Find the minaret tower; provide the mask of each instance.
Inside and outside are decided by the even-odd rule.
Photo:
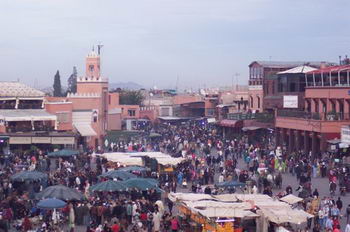
[[[100,55],[95,53],[94,48],[93,49],[88,55],[86,58],[86,74],[85,76],[91,79],[95,78],[98,80],[100,77]]]
[[[102,95],[103,91],[103,89],[107,88],[108,90],[108,79],[106,78],[101,77],[101,67],[100,54],[95,52],[93,47],[91,52],[87,55],[86,59],[86,63],[85,76],[83,77],[79,77],[77,81],[77,93],[80,94],[98,94]],[[100,46],[99,49],[100,51]]]

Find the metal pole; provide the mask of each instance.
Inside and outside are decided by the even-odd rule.
[[[315,73],[313,73],[313,80],[314,88],[316,86],[315,77]]]
[[[305,79],[306,87],[308,87],[307,74],[305,72]]]

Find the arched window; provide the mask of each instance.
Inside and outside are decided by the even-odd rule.
[[[257,103],[258,107],[256,108],[260,108],[260,98],[261,97],[257,96]]]
[[[253,102],[253,98],[254,97],[250,96],[250,107],[253,108],[254,106]]]
[[[95,112],[94,110],[92,116],[93,118],[93,122],[96,123],[98,119],[98,113],[95,109]]]

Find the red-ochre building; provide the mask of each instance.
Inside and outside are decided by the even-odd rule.
[[[16,82],[0,82],[0,151],[6,149],[28,149],[32,146],[47,148],[51,145],[55,145],[78,148],[81,144],[82,146],[96,148],[103,145],[105,135],[107,130],[120,130],[122,119],[139,117],[139,106],[129,105],[119,105],[119,93],[110,93],[108,89],[108,79],[101,76],[100,55],[93,51],[88,54],[86,59],[85,75],[77,79],[77,93],[68,93],[66,97],[52,97],[46,96],[43,92],[30,87],[24,84]]]
[[[312,157],[317,157],[323,152],[327,150],[327,140],[340,138],[341,126],[350,124],[350,65],[328,67],[312,71],[305,74],[305,109],[301,110],[281,109],[277,111],[276,120],[276,142],[278,146],[284,146],[290,152],[302,150],[306,153],[311,152]]]

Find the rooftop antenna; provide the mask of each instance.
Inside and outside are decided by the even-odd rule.
[[[34,88],[37,88],[37,78],[35,78],[34,83]]]
[[[102,54],[101,53],[101,48],[103,47],[103,43],[102,45],[100,41],[99,44],[97,46],[98,51],[98,55]]]
[[[98,52],[98,56],[102,55],[101,54],[101,50],[103,46],[103,45],[100,41],[97,46]],[[102,76],[101,67],[102,67],[101,60],[100,61],[100,76]]]
[[[178,93],[178,89],[179,79],[179,75],[177,75],[176,86],[176,93]]]
[[[240,76],[240,73],[235,73],[236,87],[236,91],[238,91],[238,76]]]

